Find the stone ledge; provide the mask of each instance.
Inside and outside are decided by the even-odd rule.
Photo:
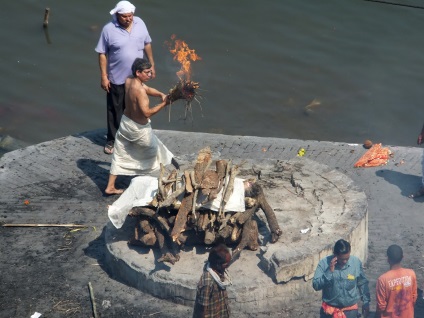
[[[229,289],[229,296],[232,302],[232,308],[239,312],[251,313],[269,310],[279,310],[294,300],[299,301],[299,297],[311,298],[317,295],[312,288],[310,280],[320,259],[330,254],[334,242],[341,237],[352,242],[352,252],[365,262],[367,255],[368,224],[366,196],[353,182],[349,177],[324,165],[305,158],[296,158],[286,161],[273,160],[245,161],[240,174],[244,178],[251,177],[251,167],[261,170],[261,184],[268,200],[275,212],[283,233],[278,242],[274,244],[269,243],[270,234],[264,213],[258,211],[257,218],[261,241],[261,249],[257,251],[244,250],[236,261],[231,266],[229,271],[233,279],[233,284]],[[108,254],[107,270],[112,277],[116,277],[134,287],[158,297],[165,298],[181,304],[192,306],[195,299],[197,283],[208,255],[207,248],[200,246],[186,248],[180,252],[181,260],[174,265],[163,264],[156,261],[160,256],[158,251],[152,249],[128,246],[127,241],[133,235],[134,219],[128,217],[123,227],[118,230],[108,223],[105,237]],[[301,234],[300,229],[311,228],[307,233]],[[189,155],[183,159],[195,158]]]

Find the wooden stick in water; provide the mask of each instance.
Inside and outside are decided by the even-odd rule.
[[[44,18],[43,27],[46,28],[48,27],[49,19],[50,8],[47,7],[45,10]]]

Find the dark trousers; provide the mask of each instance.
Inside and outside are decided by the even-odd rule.
[[[116,133],[119,127],[120,123],[125,107],[125,84],[120,85],[116,85],[111,83],[109,93],[107,93],[107,142],[114,142]]]
[[[346,316],[346,318],[357,318],[358,316],[358,310],[350,310],[348,311],[344,311],[344,313]],[[321,307],[320,314],[320,318],[332,318],[332,315],[328,315],[324,313],[323,309]]]

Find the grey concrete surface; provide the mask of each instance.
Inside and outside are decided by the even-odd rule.
[[[210,146],[212,150],[221,154],[222,158],[262,160],[289,160],[295,158],[300,146],[306,150],[305,157],[318,163],[325,164],[332,170],[338,171],[347,176],[366,194],[368,205],[368,220],[369,236],[366,269],[372,293],[378,276],[388,269],[385,252],[389,245],[395,243],[404,248],[404,266],[412,268],[416,271],[419,288],[423,288],[424,248],[422,244],[424,233],[424,198],[409,200],[408,195],[419,187],[421,180],[421,163],[423,152],[422,148],[389,146],[395,155],[386,166],[374,168],[353,168],[354,163],[365,151],[362,145],[331,142],[308,141],[244,136],[235,136],[169,131],[155,131],[160,139],[176,156],[197,152],[205,146]],[[88,249],[103,236],[95,237],[108,221],[105,207],[117,198],[104,196],[103,191],[107,182],[110,158],[102,152],[104,141],[104,130],[98,130],[58,139],[7,153],[0,160],[0,221],[7,223],[80,223],[95,227],[97,232],[81,234],[74,249],[74,255],[78,255],[78,259],[68,260],[73,265],[65,275],[76,283],[69,288],[77,290],[81,287],[77,277],[83,273],[95,275],[98,284],[113,286],[115,291],[105,288],[99,295],[100,301],[117,293],[116,289],[126,288],[112,278],[102,274],[103,266],[94,269],[91,263],[96,256],[78,251]],[[15,230],[16,237],[10,238],[11,229],[2,228],[0,234],[9,246],[2,246],[1,255],[10,255],[0,263],[3,278],[16,274],[17,268],[13,250],[24,250],[22,243],[29,230]],[[302,301],[292,306],[298,317],[314,317],[306,312],[315,312],[320,305],[318,292],[309,302]],[[173,317],[187,317],[187,311],[175,305],[167,305],[164,300],[157,308],[173,307]],[[9,281],[0,285],[0,298],[6,301],[10,289],[17,288]],[[21,302],[14,312],[28,312],[35,307],[34,303],[25,306]],[[19,276],[34,275],[29,266],[19,267]],[[263,316],[283,316],[283,309],[277,313],[264,311]],[[45,300],[47,296],[35,293],[32,298]],[[104,317],[108,317],[112,309],[103,307]],[[122,178],[117,181],[122,185],[128,185],[128,179]],[[140,291],[125,290],[135,295],[134,302]],[[44,309],[51,305],[46,301]],[[24,200],[29,200],[29,204],[24,204]],[[153,300],[144,295],[145,299]]]

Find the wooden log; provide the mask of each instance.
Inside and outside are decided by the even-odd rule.
[[[165,173],[165,171],[164,167],[162,163],[160,163],[160,175],[158,179],[158,188],[157,197],[159,202],[160,202],[166,199],[167,195],[165,192],[164,186],[162,181],[164,177]]]
[[[219,184],[219,180],[217,172],[212,170],[206,170],[203,176],[203,178],[200,185],[201,190],[203,195],[209,195],[210,193],[213,189],[217,189]]]
[[[208,189],[217,188],[219,183],[219,177],[217,172],[213,170],[206,170],[204,173],[201,183],[200,187],[203,189]]]
[[[263,189],[260,185],[257,184],[253,185],[258,187],[257,191],[258,193],[257,200],[267,219],[268,224],[271,232],[271,243],[275,243],[282,234],[282,230],[279,226],[278,221],[274,212],[274,211],[266,199]]]
[[[142,237],[143,233],[140,228],[140,224],[138,223],[137,223],[134,229],[134,238],[132,239],[137,241]],[[131,238],[130,241],[132,240]]]
[[[267,219],[268,224],[271,232],[271,242],[274,243],[278,240],[279,236],[281,236],[282,232],[281,228],[280,228],[275,214],[272,208],[267,201],[262,187],[258,183],[252,182],[248,182],[245,186],[245,196],[251,197],[255,198],[260,207],[263,211]],[[244,220],[242,216],[241,219],[236,221]]]
[[[255,251],[259,248],[258,237],[259,239],[259,232],[257,222],[254,220],[250,220],[243,228],[243,232],[247,230],[248,237],[247,246],[250,250]]]
[[[157,238],[154,232],[152,232],[147,234],[146,234],[142,236],[139,240],[141,242],[146,246],[154,246],[156,244],[157,240]]]
[[[252,250],[256,250],[259,246],[258,241],[258,233],[259,235],[257,223],[255,220],[249,219],[244,225],[242,230],[240,243],[237,246],[233,251],[232,258],[235,259],[241,252],[245,247],[247,247]]]
[[[197,229],[201,229],[204,219],[205,213],[204,213],[197,211],[196,214],[197,214],[196,227]]]
[[[248,209],[244,212],[239,214],[236,220],[237,223],[241,225],[242,225],[252,218],[254,214],[258,211],[259,207],[259,205],[258,203],[253,206],[253,207]]]
[[[168,195],[166,199],[159,203],[158,208],[167,207],[167,208],[174,204],[177,198],[185,191],[186,187],[185,185],[186,183],[187,182],[185,177],[184,176],[181,180],[182,185],[169,195]]]
[[[228,162],[225,160],[217,160],[215,164],[216,166],[216,170],[219,179],[223,179],[225,177],[226,173],[227,166]]]
[[[173,225],[175,221],[176,215],[171,215],[173,216],[169,216],[167,219],[167,222],[168,224],[173,226]]]
[[[195,174],[195,182],[200,185],[202,181],[204,173],[208,168],[210,165],[212,161],[211,151],[209,147],[202,148],[199,152],[196,163],[194,168]]]
[[[153,247],[157,242],[157,238],[154,232],[153,232],[145,234],[145,233],[139,234],[141,233],[136,234],[136,237],[133,238],[128,241],[128,244],[136,246],[149,247]]]
[[[219,189],[217,188],[213,189],[210,189],[210,191],[205,201],[203,202],[205,203],[213,200],[217,198],[218,197]]]
[[[228,183],[225,188],[224,194],[221,203],[219,210],[219,215],[222,219],[225,207],[225,206],[229,200],[230,197],[234,189],[234,182],[235,178],[239,171],[237,166],[233,166],[231,169],[229,178]]]
[[[184,171],[185,185],[185,191],[188,193],[192,193],[193,191],[193,187],[192,182],[190,176],[190,171],[186,170]]]
[[[177,178],[177,170],[174,169],[170,174],[168,177],[166,182],[161,181],[165,184],[163,190],[166,196],[168,196],[168,194],[171,190],[172,189],[174,184],[176,184]]]
[[[194,193],[189,193],[191,194],[186,194],[181,203],[180,209],[178,211],[174,224],[174,226],[171,232],[171,237],[172,241],[176,242],[180,234],[180,233],[184,231],[186,226],[188,213],[190,212],[192,207],[193,201]]]
[[[5,223],[7,224],[2,224],[3,227],[61,227],[80,228],[84,228],[88,227],[88,225],[70,224],[45,224],[41,223],[35,224],[25,224],[19,223],[13,224],[9,224]]]
[[[141,220],[136,224],[134,234],[134,238],[129,241],[128,243],[133,245],[150,246],[154,246],[156,243],[156,238],[155,231],[152,224],[149,221],[146,216],[141,216]]]
[[[172,253],[168,247],[167,242],[167,237],[163,235],[163,233],[158,229],[156,229],[155,233],[157,238],[159,247],[162,255],[158,260],[158,262],[168,262],[174,265],[180,258],[178,252],[177,254],[174,248],[172,248]]]
[[[225,227],[232,216],[232,214],[231,213],[227,213],[225,217],[221,222],[219,229],[220,230],[224,228]]]
[[[197,245],[202,242],[204,242],[204,240],[205,232],[201,231],[192,230],[188,230],[180,234],[178,238],[178,241],[182,244],[187,245],[185,246]]]
[[[157,195],[155,195],[150,203],[147,204],[149,205],[157,208],[159,205],[159,203],[157,199]]]
[[[195,207],[198,190],[203,178],[204,173],[208,168],[211,162],[211,152],[209,147],[206,147],[199,151],[199,152],[193,173],[191,173],[190,178],[191,182],[194,187],[194,192],[186,195],[182,201],[175,222],[171,235],[173,241],[176,241],[180,233],[184,231],[187,220],[188,214],[191,210],[193,217],[196,217],[195,211]],[[190,198],[191,202],[187,202]]]
[[[208,196],[207,201],[211,201],[215,199],[224,186],[227,166],[227,161],[225,160],[219,160],[215,162],[216,167],[216,171],[218,178],[218,186],[215,188],[211,189]]]
[[[166,199],[159,203],[158,208],[158,209],[164,207],[169,207],[174,204],[174,203],[178,196],[185,192],[185,187],[184,182],[178,189],[170,194]]]
[[[192,203],[192,216],[193,216],[195,220],[196,218],[196,205],[199,189],[195,189],[193,194]]]
[[[197,183],[195,175],[195,171],[193,170],[191,171],[190,172],[190,180],[192,185],[193,191],[194,193],[194,190],[199,188],[201,184]]]
[[[209,220],[209,224],[208,227],[212,227],[210,228],[214,227],[214,224],[217,219],[217,215],[216,213],[211,211]]]
[[[220,238],[222,238],[224,240],[228,238],[229,238],[232,233],[234,227],[230,225],[227,224],[222,230],[219,230],[218,234]]]
[[[229,180],[232,163],[231,160],[227,162],[225,166],[225,173],[223,177],[223,181],[222,188],[223,193],[222,197],[224,197],[226,189],[228,185],[227,179],[228,180]],[[221,203],[222,205],[222,202]]]
[[[231,238],[230,236],[232,242],[236,242],[239,238],[241,234],[242,230],[242,228],[236,225],[235,225],[232,231],[231,236]]]
[[[206,245],[210,245],[214,243],[215,241],[215,232],[213,228],[207,228],[205,232],[205,237],[204,242]]]
[[[181,204],[181,200],[180,202],[177,198],[171,205],[170,208],[175,210],[179,210]]]
[[[209,223],[210,219],[210,215],[211,211],[207,211],[209,212],[204,213],[203,221],[201,227],[201,231],[202,229],[204,232],[207,227]]]
[[[163,257],[169,253],[169,250],[166,243],[166,239],[162,232],[158,231],[156,231],[155,234],[157,238],[159,248],[161,252],[162,256],[162,257],[158,259],[158,262],[163,262],[165,261],[165,257]],[[171,262],[173,261],[170,262],[173,264],[175,264]]]
[[[146,233],[145,234],[154,232],[154,230],[152,226],[147,219],[141,219],[139,223],[138,222],[138,226],[142,232],[142,233]]]
[[[231,216],[229,220],[229,223],[234,224],[237,222],[238,216],[239,218],[241,214],[245,212],[237,212]]]
[[[168,233],[170,233],[170,228],[166,220],[162,217],[158,215],[157,216],[156,210],[153,209],[148,207],[133,207],[130,211],[128,215],[131,216],[138,216],[143,215],[148,217],[154,220],[159,224],[162,229]]]
[[[254,198],[249,197],[245,197],[245,206],[248,208],[252,207],[256,204],[257,200]]]

